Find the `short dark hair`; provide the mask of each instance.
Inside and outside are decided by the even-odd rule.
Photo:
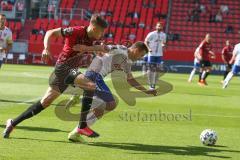
[[[2,13],[0,13],[0,16],[6,17],[6,15]]]
[[[108,24],[106,20],[98,14],[93,14],[90,21],[91,24],[99,26],[103,28],[107,28],[108,26]]]
[[[147,54],[149,51],[149,50],[147,46],[144,42],[140,41],[136,42],[131,46],[134,48],[139,48],[142,52],[142,50],[146,52]]]

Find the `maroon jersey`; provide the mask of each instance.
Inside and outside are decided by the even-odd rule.
[[[225,46],[222,50],[222,54],[225,60],[225,62],[226,60],[228,64],[229,62],[230,61],[232,57],[233,47],[229,45],[230,46]]]
[[[204,40],[203,40],[200,45],[199,48],[199,53],[202,57],[202,60],[207,61],[209,61],[209,56],[210,52],[212,49],[212,44],[207,42]]]
[[[82,59],[85,55],[84,54],[80,55],[76,54],[80,52],[77,52],[72,49],[74,45],[78,44],[92,46],[95,39],[92,39],[88,37],[87,32],[87,27],[83,26],[76,26],[74,27],[70,27],[63,29],[61,29],[62,36],[65,38],[65,43],[63,48],[58,58],[57,63],[58,64],[65,64],[72,68],[78,68],[80,67],[82,63]]]

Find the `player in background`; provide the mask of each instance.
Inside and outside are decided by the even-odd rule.
[[[194,64],[193,69],[190,74],[188,81],[190,83],[191,83],[196,72],[198,69],[200,72],[200,68],[199,53],[199,47],[197,48],[196,49],[194,53]]]
[[[96,103],[94,107],[92,104],[92,108],[91,112],[86,112],[87,116],[84,118],[80,118],[79,125],[68,135],[68,139],[72,141],[78,141],[83,142],[81,135],[84,135],[90,137],[96,137],[100,135],[95,132],[89,133],[93,131],[81,130],[83,123],[85,129],[86,125],[88,127],[93,124],[105,114],[111,111],[116,108],[116,102],[110,90],[103,80],[107,75],[115,70],[120,70],[126,73],[126,77],[129,84],[139,90],[147,94],[151,94],[156,95],[156,90],[148,90],[135,80],[131,72],[131,65],[133,61],[140,59],[144,55],[148,53],[148,48],[144,42],[135,42],[132,46],[128,48],[122,45],[118,45],[112,46],[110,52],[101,57],[97,56],[94,59],[85,74],[85,76],[95,82],[97,87],[102,89],[102,91],[95,91],[94,95],[103,101],[103,103]],[[90,92],[85,90],[84,92]],[[91,107],[91,104],[88,105]],[[88,110],[90,109],[85,109]],[[82,117],[82,112],[81,115]]]
[[[6,16],[4,14],[0,14],[0,69],[3,63],[3,59],[4,57],[9,51],[12,47],[13,42],[12,38],[12,34],[11,30],[7,27],[5,26],[6,20]]]
[[[223,80],[225,79],[228,74],[231,70],[232,68],[232,64],[230,64],[230,61],[232,57],[233,47],[230,43],[230,41],[228,40],[225,41],[226,45],[222,50],[222,59],[225,65],[226,69],[226,71],[224,73]]]
[[[142,70],[142,74],[145,75],[147,74],[148,62],[148,55],[145,55],[143,58]]]
[[[82,88],[86,90],[90,90],[95,91],[96,87],[95,83],[86,78],[81,72],[78,72],[78,68],[81,67],[81,60],[84,56],[82,55],[87,52],[97,51],[106,52],[108,51],[105,45],[97,45],[93,46],[93,41],[100,39],[103,35],[104,31],[108,24],[100,15],[94,14],[91,18],[89,26],[79,26],[64,28],[60,28],[49,30],[46,34],[44,38],[44,49],[42,53],[42,57],[44,62],[51,56],[50,49],[50,37],[65,37],[65,43],[61,53],[59,55],[58,59],[56,63],[55,68],[49,79],[49,87],[46,92],[42,99],[32,105],[24,112],[14,119],[7,120],[6,127],[3,133],[3,138],[8,138],[14,127],[23,121],[32,117],[38,114],[46,108],[50,106],[52,102],[64,92],[67,88],[69,84],[73,84],[78,87]],[[89,99],[83,99],[83,101],[89,103]]]
[[[201,43],[199,46],[199,54],[200,66],[199,81],[199,85],[203,86],[207,85],[206,79],[210,73],[212,68],[211,65],[210,58],[215,58],[215,54],[212,50],[212,48],[211,37],[209,33],[207,34],[206,34],[205,38]]]
[[[233,76],[238,74],[240,71],[240,43],[238,43],[234,48],[232,57],[229,63],[231,64],[235,63],[234,64],[231,71],[228,74],[223,83],[223,89],[225,89],[228,85]]]
[[[166,44],[166,35],[163,31],[163,27],[161,22],[158,22],[156,25],[156,30],[149,33],[145,39],[145,42],[149,49],[148,58],[149,71],[148,72],[148,77],[150,88],[151,89],[155,89],[155,87],[156,83],[160,76],[160,72],[163,68],[163,51],[164,47]]]

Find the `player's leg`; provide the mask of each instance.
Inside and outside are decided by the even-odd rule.
[[[143,60],[142,69],[142,74],[145,75],[147,74],[148,67],[147,69],[148,56],[146,56],[148,55],[144,56]]]
[[[225,89],[228,85],[234,75],[236,75],[239,71],[240,73],[240,66],[235,65],[232,67],[232,71],[230,71],[224,81],[223,86],[222,88]]]
[[[158,81],[160,77],[160,76],[164,71],[164,63],[161,56],[157,57],[156,58],[156,62],[157,60],[156,66],[156,70],[155,79],[154,83],[155,81],[154,87],[155,89],[155,85]]]
[[[226,67],[226,71],[225,71],[223,76],[223,80],[225,80],[228,74],[231,70],[231,66],[232,68],[231,64],[226,64],[225,67]]]
[[[97,104],[93,102],[91,110],[87,116],[87,124],[88,126],[92,126],[95,122],[101,118],[106,114],[114,110],[117,106],[117,104],[115,100],[114,100],[110,102],[107,102],[103,101]]]
[[[211,64],[208,64],[206,68],[206,71],[203,77],[202,78],[204,84],[207,85],[207,84],[206,80],[210,73],[212,69]]]
[[[193,68],[191,72],[189,77],[188,82],[191,83],[196,72],[196,68]]]
[[[155,85],[156,70],[156,60],[155,56],[150,56],[148,60],[149,65],[148,80],[150,88],[150,89],[154,89]]]
[[[52,88],[50,87],[49,87],[42,99],[33,104],[26,110],[24,112],[14,119],[10,119],[7,121],[6,128],[4,131],[3,136],[4,138],[8,138],[11,132],[15,126],[16,126],[23,121],[32,117],[38,114],[46,108],[50,106],[50,104],[61,94]]]
[[[95,81],[97,86],[97,88],[99,88],[100,89],[95,91],[96,96],[103,100],[104,102],[108,102],[105,104],[97,103],[97,106],[94,106],[91,112],[89,112],[92,104],[93,97],[91,94],[88,98],[89,98],[87,101],[87,97],[84,94],[83,99],[86,98],[86,101],[82,101],[82,109],[81,111],[79,125],[68,135],[68,139],[73,141],[77,141],[78,136],[77,138],[76,134],[84,135],[90,137],[97,137],[100,135],[99,134],[95,132],[88,127],[88,124],[92,124],[95,123],[98,118],[102,117],[105,111],[109,112],[109,111],[113,110],[116,106],[116,104],[112,94],[110,90],[105,83],[101,77],[102,76],[98,76]],[[89,75],[89,72],[85,73]]]
[[[200,63],[199,62],[195,62],[194,60],[194,67],[191,72],[189,77],[188,81],[190,84],[193,80],[194,75],[195,75],[197,70],[201,71],[200,70]]]
[[[1,68],[1,67],[3,63],[2,59],[1,61],[0,59],[0,70]]]

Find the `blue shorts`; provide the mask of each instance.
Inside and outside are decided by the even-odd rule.
[[[162,57],[163,56],[148,56],[148,63],[153,64],[161,64],[163,62]]]
[[[233,64],[232,70],[233,74],[238,74],[240,71],[240,66],[234,65]]]
[[[195,69],[200,68],[200,63],[198,62],[194,62],[194,68],[197,68]]]
[[[146,55],[143,57],[143,60],[146,64],[148,61],[148,55]]]
[[[2,59],[1,61],[0,59],[0,69],[3,63]]]
[[[96,87],[95,96],[99,97],[101,99],[106,102],[110,102],[115,101],[113,96],[110,90],[106,84],[105,83],[101,75],[100,74],[93,71],[86,71],[85,76],[87,78],[94,82],[96,85]]]

